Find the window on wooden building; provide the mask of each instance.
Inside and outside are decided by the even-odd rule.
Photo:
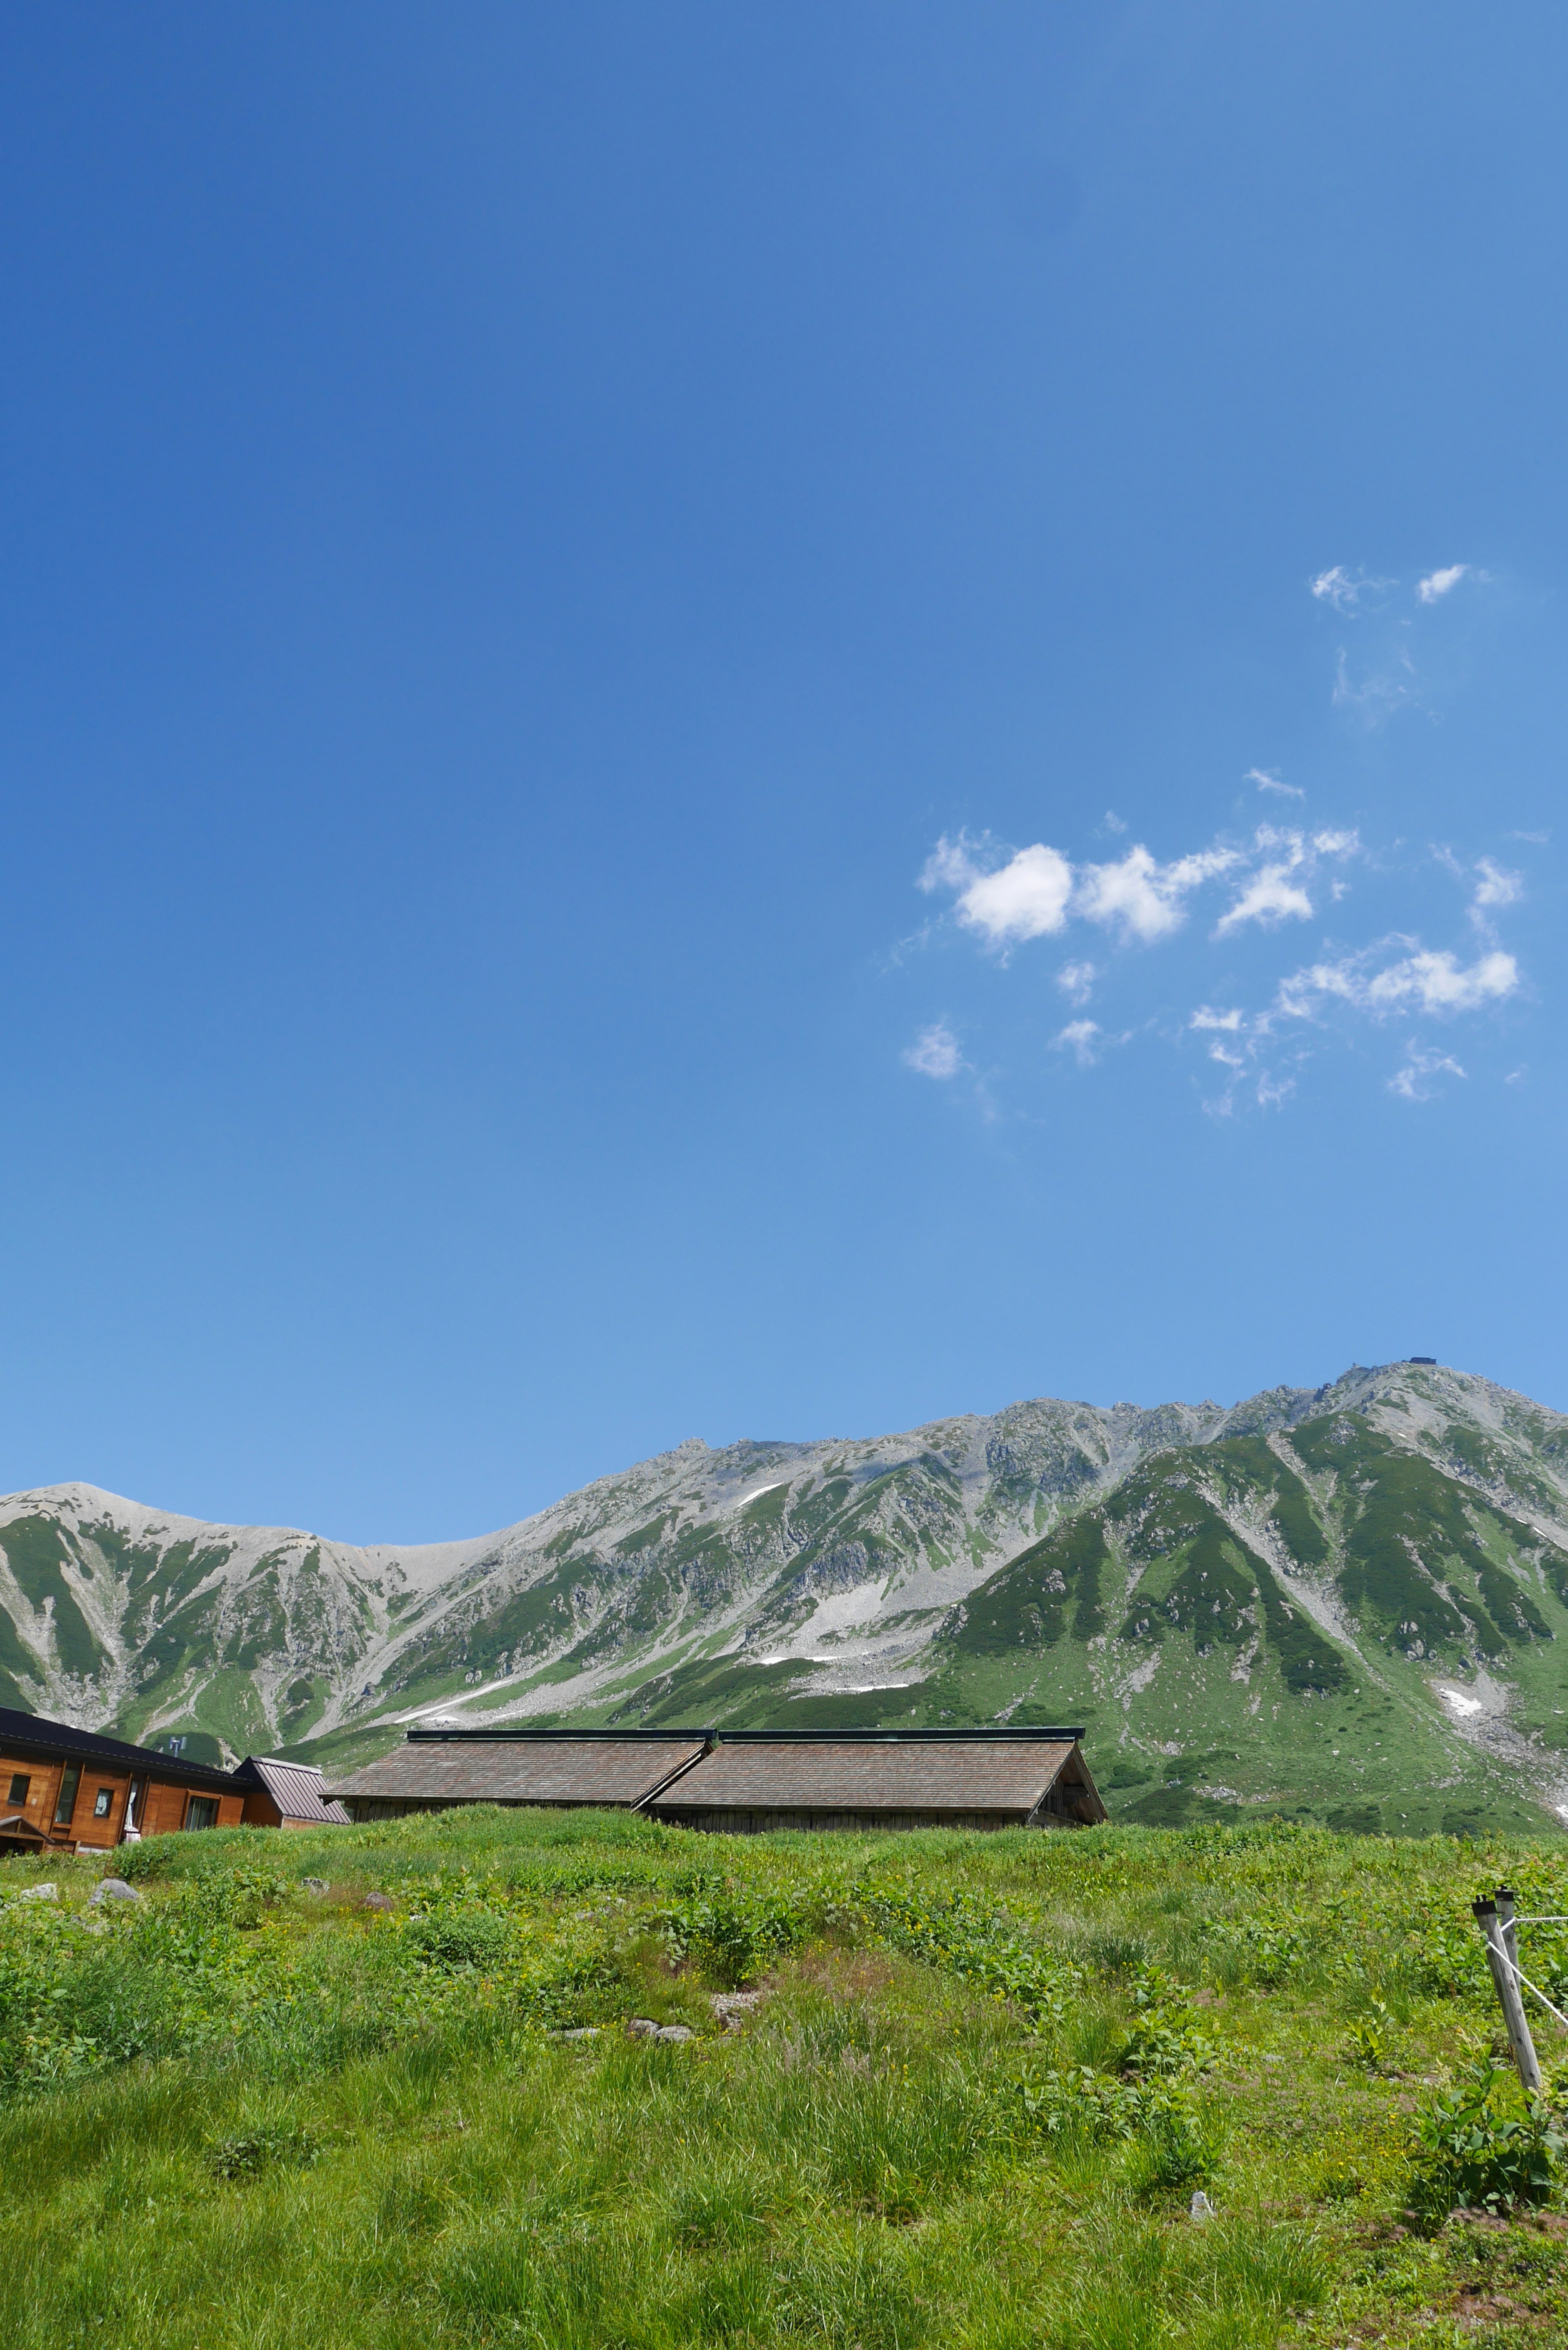
[[[11,1777],[8,1799],[10,1805],[18,1806],[26,1804],[30,1784],[30,1775],[26,1773],[16,1773]]]
[[[54,1825],[69,1825],[74,1812],[82,1771],[78,1764],[66,1767],[62,1779],[54,1815]]]
[[[103,1819],[109,1817],[112,1809],[114,1790],[109,1787],[100,1787],[97,1792],[94,1804],[93,1816],[97,1819]]]
[[[185,1829],[202,1829],[215,1826],[218,1821],[219,1803],[218,1798],[192,1795],[188,1802],[184,1823]]]

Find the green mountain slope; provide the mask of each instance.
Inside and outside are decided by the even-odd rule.
[[[1279,1388],[1240,1404],[1110,1409],[1043,1399],[873,1440],[678,1447],[497,1534],[438,1546],[353,1548],[294,1530],[206,1526],[75,1485],[0,1502],[0,1700],[151,1740],[183,1735],[193,1753],[286,1748],[342,1762],[385,1748],[414,1712],[468,1720],[784,1722],[1070,1719],[1085,1724],[1114,1807],[1149,1820],[1246,1815],[1252,1807],[1393,1829],[1552,1821],[1568,1804],[1568,1420],[1476,1377],[1397,1364],[1352,1372],[1321,1391]]]
[[[1253,1436],[1156,1454],[1106,1497],[1009,1563],[956,1610],[937,1645],[961,1707],[993,1713],[1018,1699],[1031,1714],[1056,1714],[1077,1700],[1106,1777],[1131,1816],[1167,1823],[1255,1804],[1345,1826],[1450,1830],[1554,1804],[1562,1769],[1568,1657],[1568,1549],[1371,1424],[1365,1411],[1323,1413],[1268,1440]]]

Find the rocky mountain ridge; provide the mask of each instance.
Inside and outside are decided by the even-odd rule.
[[[1407,1363],[1352,1370],[1323,1389],[1274,1388],[1237,1405],[1113,1406],[1037,1400],[878,1439],[676,1447],[494,1534],[436,1545],[353,1547],[296,1530],[216,1526],[157,1512],[78,1484],[0,1501],[0,1700],[153,1742],[182,1735],[191,1752],[297,1749],[340,1760],[385,1746],[411,1715],[478,1721],[989,1719],[1054,1713],[1093,1721],[1102,1774],[1127,1774],[1125,1808],[1159,1818],[1261,1801],[1407,1827],[1522,1804],[1537,1822],[1568,1803],[1562,1659],[1568,1663],[1568,1419],[1470,1374]],[[1325,1712],[1338,1705],[1353,1744],[1364,1709],[1367,1754],[1316,1750]]]

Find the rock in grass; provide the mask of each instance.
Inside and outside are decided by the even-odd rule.
[[[732,2033],[739,2031],[745,2019],[760,2006],[765,1994],[759,1990],[715,1993],[710,1996],[710,2004],[723,2032]]]
[[[396,1906],[391,1898],[383,1893],[377,1891],[367,1894],[361,1905],[362,1908],[379,1913],[390,1913]]]
[[[682,2043],[691,2040],[694,2035],[691,2028],[680,2024],[659,2024],[654,2020],[643,2018],[632,2018],[628,2021],[627,2029],[629,2036],[665,2043]]]
[[[91,1905],[97,1907],[107,1901],[123,1901],[139,1902],[142,1898],[139,1891],[125,1880],[118,1877],[105,1877],[96,1886],[90,1898]]]
[[[19,1900],[58,1900],[58,1885],[54,1881],[47,1881],[36,1885],[22,1888],[13,1898]]]

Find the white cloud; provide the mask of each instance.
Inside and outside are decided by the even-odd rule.
[[[1397,584],[1396,580],[1374,577],[1360,572],[1354,573],[1337,565],[1315,576],[1309,583],[1311,592],[1317,600],[1329,602],[1336,611],[1355,615],[1363,597],[1376,595]]]
[[[1259,790],[1303,800],[1306,795],[1302,787],[1286,783],[1271,772],[1253,768],[1248,771],[1244,780],[1252,781]]]
[[[1432,604],[1448,595],[1469,571],[1470,566],[1461,563],[1436,570],[1417,582],[1417,594],[1422,604]]]
[[[928,894],[942,885],[961,890],[980,869],[971,854],[971,844],[966,832],[961,831],[955,841],[944,834],[939,839],[919,878],[918,886]],[[983,849],[986,844],[983,840],[979,846]]]
[[[1102,830],[1116,836],[1124,835],[1128,828],[1127,823],[1114,810],[1108,809],[1105,812],[1101,828]]]
[[[1150,944],[1168,939],[1184,925],[1192,895],[1223,875],[1245,876],[1214,934],[1220,937],[1250,922],[1269,929],[1287,918],[1308,919],[1314,910],[1310,886],[1319,863],[1359,853],[1357,833],[1323,829],[1312,833],[1260,824],[1248,846],[1218,845],[1162,863],[1140,842],[1115,859],[1075,867],[1060,850],[1039,842],[1006,857],[987,839],[941,837],[919,879],[926,892],[944,886],[955,891],[958,920],[998,950],[1063,930],[1074,919],[1117,931],[1122,941]],[[1085,962],[1067,964],[1059,983],[1075,1003],[1085,1000],[1096,972]]]
[[[1312,1018],[1319,1000],[1337,1001],[1380,1017],[1413,1008],[1430,1015],[1451,1015],[1503,1001],[1516,992],[1520,983],[1516,959],[1497,950],[1463,967],[1451,951],[1417,950],[1380,969],[1372,968],[1376,956],[1389,945],[1412,944],[1407,941],[1385,941],[1380,948],[1312,965],[1282,982],[1276,1001],[1276,1013],[1284,1017]]]
[[[1314,910],[1312,901],[1300,883],[1290,879],[1291,868],[1282,864],[1268,865],[1253,877],[1216,927],[1215,936],[1224,935],[1246,922],[1255,920],[1266,927],[1272,927],[1287,918],[1311,919]]]
[[[1522,894],[1523,883],[1521,874],[1499,867],[1489,858],[1482,857],[1478,862],[1476,869],[1482,877],[1472,901],[1477,910],[1505,906],[1516,902]]]
[[[1214,936],[1222,937],[1251,920],[1272,929],[1286,919],[1311,919],[1314,909],[1307,889],[1320,857],[1341,858],[1359,852],[1359,837],[1355,832],[1322,830],[1308,837],[1298,831],[1261,827],[1255,837],[1254,849],[1268,858],[1247,880],[1235,900],[1216,926]]]
[[[1435,1088],[1433,1080],[1443,1074],[1464,1079],[1467,1072],[1451,1057],[1426,1049],[1413,1042],[1407,1047],[1407,1062],[1388,1081],[1388,1088],[1399,1097],[1411,1101],[1424,1101],[1432,1097]]]
[[[1017,851],[1004,866],[988,872],[974,863],[966,837],[961,834],[956,843],[943,836],[920,878],[920,886],[928,890],[943,884],[959,889],[958,912],[961,923],[982,933],[988,943],[1000,947],[1063,929],[1073,888],[1073,867],[1059,851],[1039,843]]]
[[[1056,1047],[1072,1049],[1080,1066],[1091,1066],[1097,1057],[1096,1046],[1101,1033],[1097,1024],[1089,1020],[1079,1020],[1065,1026],[1052,1041]]]
[[[963,1066],[957,1037],[945,1021],[939,1021],[920,1032],[913,1045],[906,1049],[902,1056],[906,1065],[920,1074],[938,1080],[950,1079],[958,1074]]]
[[[1461,968],[1451,951],[1421,951],[1379,974],[1370,983],[1368,998],[1376,1010],[1415,1003],[1426,1013],[1450,1014],[1473,1010],[1488,1003],[1504,1000],[1517,991],[1519,977],[1515,958],[1497,950]]]
[[[1003,954],[1017,942],[1091,923],[1113,933],[1119,947],[1163,944],[1183,929],[1202,890],[1214,888],[1221,901],[1209,936],[1220,943],[1310,918],[1347,886],[1338,873],[1364,854],[1358,832],[1345,827],[1258,823],[1250,831],[1163,863],[1140,841],[1103,861],[1074,865],[1064,852],[1041,842],[1013,852],[986,837],[942,837],[919,879],[922,889],[949,889],[959,922]],[[1488,857],[1461,863],[1448,848],[1433,852],[1465,886],[1473,929],[1469,949],[1431,949],[1411,935],[1392,932],[1358,950],[1326,950],[1278,982],[1262,1009],[1204,1001],[1185,1020],[1227,1082],[1227,1106],[1255,1094],[1260,1107],[1276,1106],[1293,1090],[1311,1035],[1351,1015],[1373,1021],[1452,1021],[1500,1006],[1521,993],[1521,966],[1494,933],[1491,918],[1523,895],[1523,878]],[[1070,952],[1050,975],[1075,1016],[1051,1040],[1087,1067],[1129,1039],[1105,1032],[1085,1009],[1098,994],[1106,961]],[[922,1031],[902,1057],[920,1074],[947,1081],[968,1070],[957,1035],[945,1020]],[[1416,1100],[1433,1080],[1462,1074],[1440,1055],[1414,1045],[1392,1083],[1397,1095]],[[1206,983],[1230,991],[1240,979],[1217,973]]]
[[[1241,859],[1237,850],[1213,849],[1160,865],[1141,843],[1115,863],[1086,866],[1080,870],[1075,908],[1085,918],[1108,927],[1117,927],[1124,938],[1149,943],[1173,933],[1185,920],[1185,899],[1205,881],[1233,868]]]

